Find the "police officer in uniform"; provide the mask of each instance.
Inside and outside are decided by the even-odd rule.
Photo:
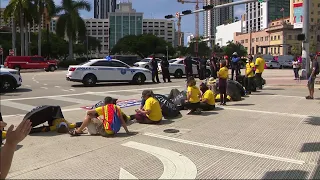
[[[186,57],[184,61],[186,75],[188,80],[188,77],[193,76],[192,61],[191,57],[189,56],[187,57]]]
[[[161,68],[163,77],[163,80],[165,83],[167,78],[168,82],[171,82],[170,78],[169,67],[169,63],[167,59],[165,58],[163,58],[160,63],[161,64]]]

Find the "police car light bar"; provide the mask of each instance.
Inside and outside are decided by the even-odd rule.
[[[241,1],[238,1],[224,4],[215,6],[211,9],[209,10],[222,8],[226,7],[238,5],[243,4],[254,2],[258,2],[256,1],[260,2],[257,0],[245,0]],[[189,14],[185,14],[181,13],[180,16],[184,16],[196,13],[207,11],[206,9],[201,9],[193,11]],[[264,2],[266,2],[269,0],[264,0]]]

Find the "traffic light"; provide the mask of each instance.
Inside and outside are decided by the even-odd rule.
[[[205,10],[208,10],[213,9],[214,6],[212,5],[206,5],[208,6],[203,6],[204,11]]]
[[[190,10],[189,10],[182,11],[182,14],[187,15],[187,14],[191,14],[193,12]]]
[[[165,19],[170,19],[175,17],[172,15],[167,15],[166,14]]]
[[[298,34],[297,36],[297,40],[302,41],[306,40],[305,39],[305,34]]]

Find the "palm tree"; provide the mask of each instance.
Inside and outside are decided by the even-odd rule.
[[[42,28],[41,28],[43,17],[44,19],[43,13],[44,15],[44,11],[46,8],[47,17],[44,17],[50,19],[54,16],[56,8],[54,0],[34,0],[35,4],[37,8],[37,15],[38,33],[38,55],[41,56],[42,52],[42,43],[41,45],[42,39]],[[45,28],[45,24],[43,24],[44,29]]]
[[[73,41],[74,41],[80,36],[85,36],[86,32],[86,25],[84,21],[80,16],[79,11],[82,10],[90,11],[91,7],[90,3],[84,0],[62,0],[62,6],[60,6],[56,8],[56,12],[59,13],[63,12],[60,16],[57,22],[56,27],[56,31],[57,35],[64,38],[66,34],[67,38],[68,36],[69,46],[69,60],[73,59]]]

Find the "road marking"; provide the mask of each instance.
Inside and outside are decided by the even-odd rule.
[[[202,147],[218,150],[223,151],[240,154],[257,157],[262,158],[275,160],[285,162],[302,165],[306,163],[304,161],[286,158],[269,155],[263,154],[247,151],[237,149],[229,148],[218,146],[207,144],[191,141],[175,138],[161,135],[150,133],[144,133],[144,135],[156,138],[163,139],[167,140],[181,143],[186,144]]]
[[[119,179],[139,179],[124,169],[122,168],[120,168],[119,177]]]
[[[43,89],[49,89],[46,87],[40,87]]]
[[[48,84],[43,84],[45,86]]]
[[[54,86],[57,88],[61,88],[61,86]]]
[[[60,89],[65,92],[69,92],[69,90],[64,89]]]
[[[40,82],[36,81],[34,82],[38,83]]]
[[[8,101],[5,102],[1,102],[1,106],[5,106],[13,108],[22,110],[27,111],[29,111],[33,109],[35,107],[30,105],[19,103]]]
[[[131,141],[126,143],[122,144],[124,146],[140,150],[153,155],[161,161],[164,167],[164,169],[163,173],[159,179],[195,179],[197,175],[197,168],[193,162],[188,158],[177,152],[163,148],[158,147],[144,144],[136,142]]]
[[[68,89],[71,91],[75,91],[75,89]]]
[[[247,112],[251,112],[260,113],[267,114],[276,115],[290,117],[306,118],[310,117],[307,115],[296,114],[290,113],[282,113],[278,112],[264,111],[259,110],[245,109],[238,108],[226,107],[220,107],[220,108],[228,110],[240,111]]]
[[[26,87],[32,87],[29,85],[23,85]]]
[[[6,99],[2,99],[0,102],[10,101],[21,100],[39,99],[43,99],[51,97],[65,97],[70,96],[85,95],[92,94],[92,95],[104,93],[108,93],[123,92],[128,92],[138,90],[152,90],[163,89],[174,88],[178,88],[182,86],[168,86],[166,87],[159,87],[149,88],[133,89],[115,90],[111,91],[93,92],[78,93],[74,94],[66,94],[60,95],[42,96],[30,97],[22,98]]]

